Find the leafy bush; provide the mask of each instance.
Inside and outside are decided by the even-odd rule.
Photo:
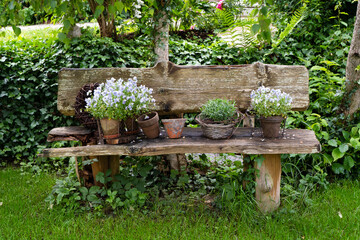
[[[215,122],[224,122],[232,119],[236,114],[236,110],[235,103],[225,99],[212,99],[214,100],[210,100],[201,107],[201,114],[202,118],[211,120]]]
[[[73,125],[77,124],[72,117],[66,117],[59,113],[56,108],[58,71],[64,67],[84,68],[103,67],[147,67],[153,65],[152,51],[148,47],[149,43],[145,36],[134,40],[125,40],[121,43],[115,43],[109,39],[98,39],[89,34],[80,39],[76,39],[68,47],[59,42],[49,42],[43,39],[10,41],[0,43],[0,139],[0,161],[18,161],[24,158],[33,161],[37,150],[45,145],[49,145],[46,141],[47,134],[51,128],[55,127]]]

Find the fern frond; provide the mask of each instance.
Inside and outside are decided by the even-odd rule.
[[[226,28],[233,27],[235,25],[236,21],[235,20],[235,16],[230,12],[232,11],[224,10],[219,10],[218,12],[218,16],[220,20],[222,27],[228,29]]]
[[[277,47],[284,39],[287,36],[291,33],[298,23],[300,23],[303,19],[306,13],[307,8],[306,1],[305,2],[298,10],[296,10],[292,17],[290,21],[287,25],[283,32],[281,32],[277,41],[273,41],[272,47],[273,49]]]

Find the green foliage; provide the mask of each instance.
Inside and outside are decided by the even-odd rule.
[[[214,100],[210,100],[206,103],[200,108],[202,118],[211,120],[215,122],[225,122],[229,121],[234,118],[236,114],[236,110],[235,103],[225,99],[212,99]]]
[[[41,39],[34,41],[25,39],[0,43],[0,92],[0,156],[3,162],[7,159],[11,161],[26,158],[30,161],[35,161],[37,150],[44,146],[51,146],[46,142],[47,134],[52,127],[76,125],[73,118],[65,117],[56,110],[57,89],[57,79],[60,69],[64,67],[86,68],[101,67],[144,67],[153,65],[152,52],[148,47],[149,43],[146,38],[138,38],[134,40],[125,40],[120,44],[116,44],[110,39],[96,39],[89,34],[83,38],[74,40],[68,47],[58,42],[51,42]]]
[[[277,40],[272,43],[272,47],[275,48],[279,45],[281,41],[283,41],[285,37],[289,35],[294,28],[295,28],[298,23],[302,21],[305,16],[307,10],[307,6],[305,2],[298,10],[296,10],[291,18],[290,22],[288,23],[286,27],[280,34]]]

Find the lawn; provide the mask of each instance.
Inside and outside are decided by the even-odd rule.
[[[334,183],[324,192],[318,192],[312,196],[312,204],[302,208],[293,209],[290,204],[281,205],[280,210],[271,215],[263,215],[257,212],[252,212],[245,204],[239,212],[227,214],[219,210],[200,206],[184,206],[174,203],[156,203],[152,209],[144,210],[125,211],[109,216],[97,216],[92,213],[79,214],[65,213],[60,209],[49,210],[48,205],[44,200],[49,193],[55,182],[56,176],[45,174],[36,176],[28,174],[22,174],[18,169],[6,168],[0,171],[0,239],[158,239],[358,239],[360,235],[360,183],[349,181]]]

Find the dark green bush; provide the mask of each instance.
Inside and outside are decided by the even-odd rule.
[[[99,39],[89,35],[74,41],[68,47],[59,42],[50,43],[45,40],[27,41],[26,40],[5,42],[0,44],[0,141],[0,161],[13,161],[25,158],[32,160],[36,153],[38,148],[46,144],[47,132],[54,127],[76,124],[72,118],[63,116],[56,110],[57,98],[57,80],[60,69],[64,67],[84,68],[103,67],[145,67],[153,65],[152,52],[148,47],[149,41],[145,38],[140,38],[133,40],[125,40],[121,43],[115,43],[109,39]]]

